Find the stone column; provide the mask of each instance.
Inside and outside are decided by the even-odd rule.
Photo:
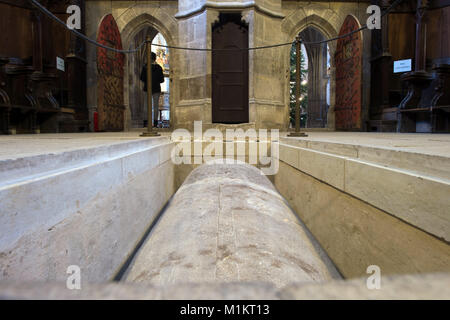
[[[285,93],[286,88],[286,74],[284,71],[290,60],[285,61],[285,56],[283,53],[286,48],[280,47],[268,49],[250,51],[249,62],[250,71],[249,76],[250,122],[254,122],[257,129],[261,128],[268,129],[275,128],[287,130],[289,124],[289,106],[290,102]],[[281,0],[265,1],[261,0],[257,0],[254,7],[248,8],[245,12],[249,26],[249,47],[256,47],[277,44],[283,42],[295,41],[293,39],[287,40],[283,35],[281,29],[281,23],[284,16],[281,9]]]
[[[182,51],[179,55],[179,74],[177,75],[179,86],[177,93],[180,95],[174,100],[178,102],[173,111],[177,120],[175,128],[185,128],[189,130],[193,130],[193,122],[202,120],[205,126],[211,125],[211,53],[203,51]],[[215,18],[215,11],[204,7],[206,0],[179,0],[179,11],[177,15],[179,30],[178,38],[180,47],[199,48],[211,48],[211,25]]]
[[[191,173],[175,195],[164,213],[127,270],[124,278],[126,282],[151,284],[164,286],[170,283],[186,283],[197,282],[210,283],[262,281],[271,283],[280,288],[294,281],[317,282],[340,277],[330,260],[326,258],[318,243],[311,239],[305,226],[298,219],[272,184],[257,168],[247,164],[237,164],[225,165],[218,162],[201,166]]]
[[[250,2],[242,0],[230,2],[215,0],[179,0],[178,5],[180,10],[176,16],[179,24],[179,45],[185,47],[212,48],[212,25],[217,19],[221,11],[234,12],[241,12],[244,20],[249,24],[249,47],[268,45],[278,43],[285,39],[281,36],[281,19],[285,16],[281,14],[281,0],[274,0],[268,1],[258,0]],[[283,61],[282,48],[249,51],[249,120],[258,128],[287,128],[289,101],[285,101],[285,74],[279,70],[284,70],[286,61]],[[179,95],[175,109],[177,122],[175,126],[191,129],[195,120],[202,120],[205,128],[212,125],[212,88],[211,83],[212,61],[210,52],[186,51],[180,54]]]

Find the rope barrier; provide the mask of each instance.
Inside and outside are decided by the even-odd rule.
[[[52,19],[58,23],[62,25],[68,30],[73,33],[77,36],[94,45],[105,49],[119,53],[128,54],[135,53],[141,50],[141,48],[145,45],[145,41],[142,43],[136,48],[132,50],[121,50],[114,48],[101,44],[96,41],[91,39],[78,31],[74,29],[70,29],[65,22],[64,22],[57,17],[46,8],[40,3],[36,0],[30,0],[32,3],[34,5],[45,14]]]
[[[61,20],[36,0],[30,0],[32,4],[53,20],[64,26],[68,30],[80,38],[98,47],[118,53],[127,54],[132,54],[140,51],[147,41],[142,42],[139,46],[134,49],[126,50],[122,50],[106,46],[90,38],[76,30],[69,28],[66,23]],[[293,45],[298,41],[296,40],[291,42],[262,46],[248,48],[228,49],[197,48],[190,48],[186,47],[152,44],[152,46],[160,47],[170,49],[196,51],[214,52],[245,51],[249,51],[273,48],[291,45]],[[301,43],[307,45],[318,45],[324,43],[326,43],[348,37],[354,34],[362,31],[368,28],[367,24],[364,24],[363,26],[346,34],[338,36],[333,38],[315,42],[307,42],[300,40]],[[382,13],[381,18],[386,15],[404,0],[396,0],[393,4]]]

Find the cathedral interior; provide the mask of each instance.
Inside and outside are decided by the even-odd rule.
[[[450,63],[450,1],[446,0],[252,0],[145,0],[0,0],[0,234],[0,298],[95,299],[364,299],[450,299]],[[161,80],[155,80],[155,70],[162,69]],[[381,272],[383,285],[374,277]]]

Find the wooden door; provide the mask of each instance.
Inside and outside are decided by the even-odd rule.
[[[247,123],[249,120],[249,89],[248,85],[249,79],[248,71],[249,55],[248,50],[234,50],[229,52],[225,51],[215,51],[212,55],[212,119],[213,123]],[[221,15],[220,20],[213,28],[212,45],[213,49],[237,49],[248,48],[248,27],[245,23],[240,21],[240,13],[238,18],[228,20]]]
[[[336,73],[336,91],[335,114],[335,125],[337,130],[361,130],[362,82],[362,48],[361,33],[359,32],[350,36],[338,40],[335,57]],[[340,31],[340,35],[346,34],[359,28],[359,25],[355,18],[349,15],[345,20]]]
[[[98,47],[97,53],[98,89],[98,105],[99,131],[122,131],[124,128],[124,114],[125,110],[124,101],[124,85],[123,81],[124,71],[124,54],[115,52]],[[119,29],[113,16],[109,14],[103,19],[98,32],[97,42],[118,49],[122,50],[122,44]]]

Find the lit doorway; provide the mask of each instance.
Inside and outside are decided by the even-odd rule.
[[[314,44],[310,43],[324,41],[325,37],[320,31],[313,27],[308,27],[299,34],[301,38],[306,44],[302,44],[301,49],[302,56],[301,59],[301,94],[300,98],[301,104],[301,127],[312,128],[323,128],[327,127],[327,115],[330,104],[330,81],[331,59],[329,51],[329,47],[326,43]],[[291,126],[293,123],[296,102],[295,99],[296,85],[295,81],[296,77],[296,59],[295,44],[291,47],[290,62],[290,110]]]
[[[149,35],[152,40],[152,50],[157,56],[156,62],[162,67],[165,80],[161,85],[161,95],[159,101],[159,118],[158,127],[163,128],[169,128],[171,115],[170,110],[170,78],[169,49],[161,46],[167,46],[166,38],[153,27],[146,27],[136,34],[130,46],[130,49],[137,48]],[[129,72],[129,102],[131,114],[131,124],[132,128],[142,128],[147,121],[147,95],[143,90],[144,86],[140,78],[143,66],[146,62],[145,46],[137,53],[129,56],[128,64]]]

